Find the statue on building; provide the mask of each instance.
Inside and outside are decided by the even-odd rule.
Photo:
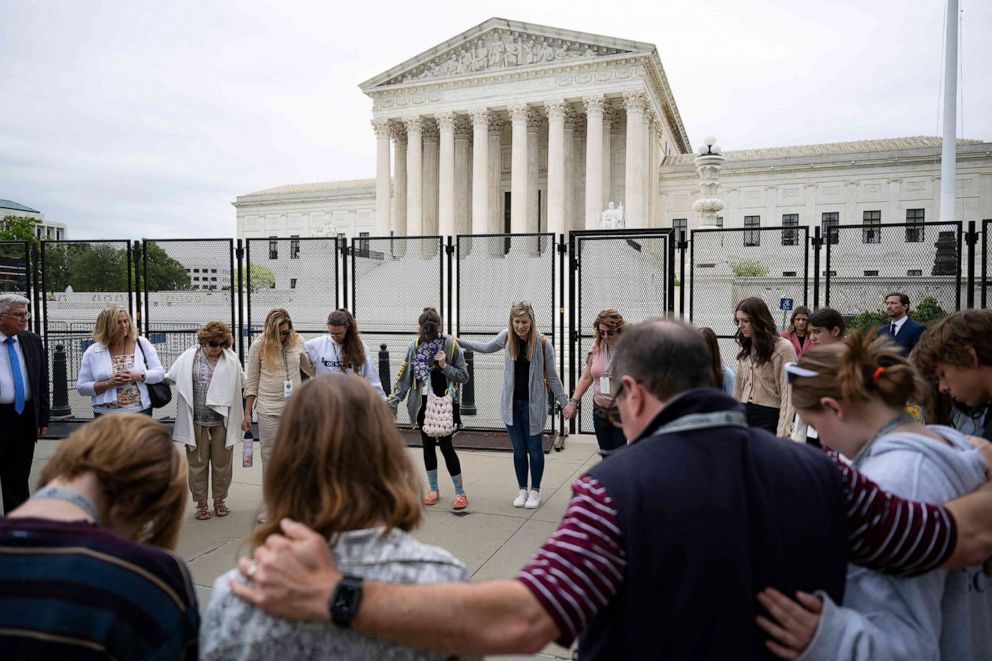
[[[613,230],[624,229],[625,225],[624,210],[624,206],[622,202],[617,208],[615,202],[610,201],[606,210],[602,211],[600,215],[601,229],[606,230]]]

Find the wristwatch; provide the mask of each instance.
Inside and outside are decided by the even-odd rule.
[[[362,584],[362,578],[354,575],[344,575],[336,585],[329,603],[329,609],[332,621],[336,625],[343,628],[350,628],[352,619],[356,616],[361,600],[363,591]]]

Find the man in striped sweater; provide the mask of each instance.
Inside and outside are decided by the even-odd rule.
[[[630,445],[575,481],[572,500],[558,528],[514,579],[466,585],[404,586],[367,582],[341,611],[340,575],[332,565],[325,540],[295,522],[283,522],[286,537],[272,538],[241,566],[254,582],[231,586],[242,597],[284,617],[330,620],[329,599],[337,622],[412,645],[458,654],[489,654],[537,651],[553,639],[568,647],[580,635],[579,657],[764,658],[768,655],[753,623],[757,592],[766,585],[783,585],[788,591],[812,581],[829,592],[842,593],[845,548],[852,562],[896,573],[919,573],[945,564],[972,565],[989,553],[992,494],[986,491],[951,504],[954,517],[946,509],[903,501],[882,492],[855,471],[807,446],[791,444],[739,425],[740,407],[719,392],[699,389],[708,371],[690,357],[707,353],[694,330],[675,322],[648,322],[625,334],[614,361],[616,400]]]

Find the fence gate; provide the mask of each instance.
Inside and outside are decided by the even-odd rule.
[[[824,274],[825,290],[824,305],[834,308],[847,317],[853,317],[852,328],[880,325],[888,320],[882,311],[885,294],[894,291],[905,292],[909,297],[913,308],[924,307],[913,314],[913,318],[925,323],[960,309],[962,286],[961,269],[962,247],[962,222],[910,223],[839,226],[827,228],[823,237],[825,246]]]
[[[538,330],[544,333],[550,343],[554,343],[557,318],[555,295],[559,275],[556,263],[554,234],[489,235],[461,235],[456,238],[457,292],[454,307],[456,336],[476,341],[488,341],[508,326],[510,306],[517,301],[529,301],[534,309]],[[463,393],[462,419],[466,428],[480,430],[505,430],[499,411],[504,371],[504,355],[500,352],[489,354],[472,352],[470,380]],[[554,431],[555,415],[545,421],[545,431]]]
[[[593,342],[593,323],[600,310],[610,308],[618,310],[629,325],[647,318],[671,314],[674,310],[675,250],[674,229],[646,229],[613,231],[577,231],[571,233],[569,251],[572,257],[572,282],[570,307],[570,323],[572,336],[570,362],[571,384],[573,391],[585,363],[585,357]],[[578,433],[592,433],[592,387],[583,398],[578,424]]]
[[[417,320],[425,307],[434,307],[443,315],[443,294],[444,270],[447,259],[442,238],[437,236],[353,238],[351,249],[351,308],[359,328],[372,354],[369,358],[377,365],[379,352],[384,344],[389,353],[389,384],[383,383],[384,388],[392,385],[409,343],[417,333]],[[398,421],[402,424],[410,424],[405,405],[398,408]]]
[[[236,275],[233,239],[159,240],[145,239],[142,246],[139,274],[140,308],[138,317],[142,333],[155,347],[164,368],[168,370],[176,359],[189,347],[197,343],[196,333],[207,321],[218,320],[227,323],[234,335],[234,351],[238,350],[239,337],[236,315]],[[175,417],[176,398],[158,412],[160,417]]]
[[[130,241],[57,241],[47,240],[41,242],[41,280],[42,313],[49,366],[53,366],[55,353],[61,346],[66,353],[68,403],[66,413],[71,419],[92,419],[92,411],[90,398],[77,395],[75,385],[83,353],[92,341],[92,334],[98,314],[108,305],[116,305],[126,310],[135,318],[135,262]],[[53,377],[52,385],[54,406],[55,394],[60,392],[61,384],[56,384]]]
[[[36,279],[38,275],[38,269],[33,268],[33,257],[37,260],[37,252],[32,256],[32,241],[0,241],[0,293],[15,294],[28,298],[31,302],[30,310],[33,319],[29,323],[28,328],[39,332],[41,319],[40,302],[37,296],[40,287]]]
[[[989,241],[988,234],[990,227],[992,227],[992,219],[985,219],[982,221],[981,238],[981,278],[980,305],[982,309],[986,309],[988,304],[988,299],[990,260],[992,257],[992,241]]]

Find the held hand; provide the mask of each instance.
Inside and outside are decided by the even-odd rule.
[[[48,435],[48,427],[42,427],[38,428],[38,438],[46,438]]]
[[[772,588],[767,588],[757,595],[758,600],[775,620],[774,622],[760,615],[756,617],[757,624],[768,633],[771,639],[766,641],[766,646],[771,652],[784,659],[796,659],[806,650],[815,635],[822,612],[822,603],[816,596],[803,592],[796,592],[797,602]]]
[[[279,523],[285,535],[271,534],[262,546],[256,547],[252,558],[240,558],[238,567],[247,581],[231,581],[231,590],[238,597],[276,616],[291,619],[329,620],[328,604],[335,585],[341,578],[330,552],[327,539],[304,525],[286,518]]]
[[[576,415],[577,411],[577,407],[574,403],[570,402],[562,410],[563,415],[566,420],[572,420]]]
[[[443,369],[446,367],[446,355],[444,351],[440,351],[435,354],[434,358],[440,368]]]
[[[992,479],[992,443],[982,437],[974,436],[967,436],[968,440],[975,449],[979,451],[982,457],[985,461],[987,465],[986,474],[988,478]]]
[[[242,432],[247,432],[251,430],[252,422],[250,413],[246,413],[243,419],[241,424],[241,428]]]

